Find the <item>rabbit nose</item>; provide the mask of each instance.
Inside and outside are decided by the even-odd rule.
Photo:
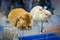
[[[49,19],[51,16],[52,15],[49,15]]]
[[[24,30],[25,28],[26,27],[22,26],[21,29]]]

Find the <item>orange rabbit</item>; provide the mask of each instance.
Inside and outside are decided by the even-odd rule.
[[[24,29],[28,30],[32,29],[32,23],[33,23],[31,14],[28,13],[28,12],[21,8],[17,8],[12,10],[11,11],[8,16],[8,18],[11,24],[15,26],[19,29],[25,30]]]

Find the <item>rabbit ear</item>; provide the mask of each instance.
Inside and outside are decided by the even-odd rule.
[[[17,21],[18,23],[19,19],[17,19],[15,25],[13,26],[17,26]]]
[[[44,6],[44,9],[47,9],[47,6]]]

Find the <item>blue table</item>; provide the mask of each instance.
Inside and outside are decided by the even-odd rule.
[[[29,36],[19,37],[18,36],[19,40],[23,39],[21,40],[60,40],[60,36],[56,36],[58,35],[54,33],[49,33],[45,34],[41,34]]]

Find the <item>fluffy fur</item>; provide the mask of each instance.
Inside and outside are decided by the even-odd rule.
[[[32,21],[33,23],[31,14],[28,13],[28,12],[21,8],[17,8],[12,10],[11,11],[8,16],[8,18],[11,24],[15,26],[19,29],[25,30],[24,29],[28,30],[32,29]]]
[[[51,12],[47,10],[40,6],[36,6],[33,8],[32,9],[30,13],[32,14],[34,20],[39,21],[45,21],[49,19],[51,15]]]

